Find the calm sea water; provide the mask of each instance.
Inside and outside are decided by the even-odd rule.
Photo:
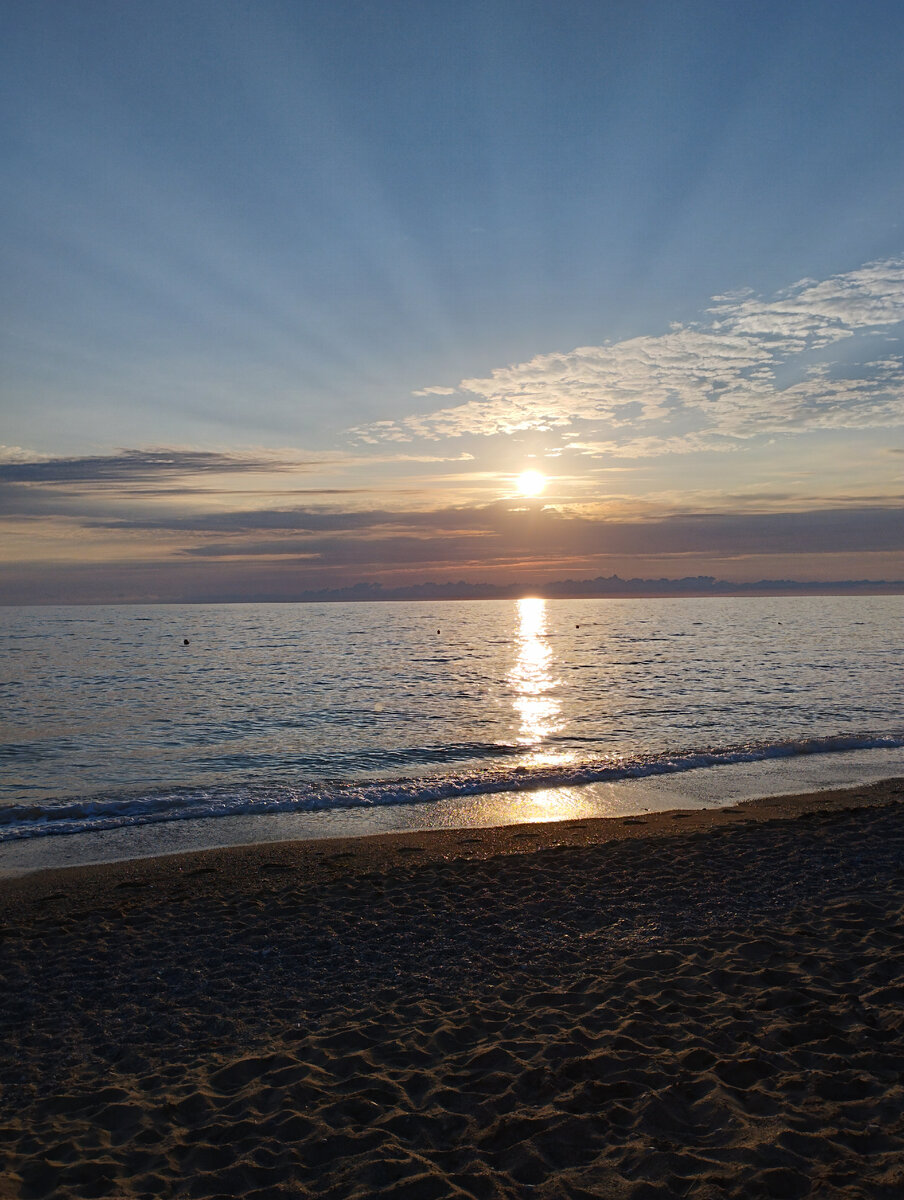
[[[639,777],[780,756],[904,746],[901,681],[904,603],[901,597],[460,602],[441,604],[130,606],[3,609],[0,639],[0,840],[237,813],[332,809],[435,801],[450,797]]]

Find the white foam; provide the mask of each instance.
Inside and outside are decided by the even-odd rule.
[[[197,821],[231,816],[312,812],[430,804],[467,797],[530,792],[552,788],[575,788],[592,784],[647,779],[736,764],[904,747],[904,735],[861,734],[761,743],[718,749],[694,749],[672,754],[651,755],[629,759],[604,759],[553,767],[519,767],[429,778],[384,780],[358,784],[317,786],[306,782],[291,788],[284,784],[175,789],[70,798],[0,808],[0,843],[46,836],[69,835],[179,821]]]

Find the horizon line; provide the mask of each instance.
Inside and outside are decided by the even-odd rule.
[[[305,590],[294,596],[239,596],[234,593],[215,596],[201,594],[179,598],[165,598],[150,596],[121,596],[98,600],[37,599],[28,601],[0,601],[0,607],[93,607],[119,605],[255,604],[266,603],[290,604],[507,600],[533,598],[550,600],[676,598],[742,598],[823,595],[904,595],[904,580],[867,580],[805,581],[789,579],[765,579],[743,582],[723,580],[710,576],[639,578],[624,579],[617,575],[587,579],[561,579],[536,585],[527,583],[506,584],[425,581],[417,584],[385,585],[378,581],[362,581],[337,587]]]

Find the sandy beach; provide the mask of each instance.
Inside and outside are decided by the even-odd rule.
[[[28,875],[0,884],[3,1197],[390,1197],[402,1200],[465,1197],[900,1197],[904,1183],[904,779],[846,791],[751,802],[730,809],[314,843],[283,843]]]

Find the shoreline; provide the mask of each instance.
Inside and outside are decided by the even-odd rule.
[[[8,905],[36,900],[67,887],[91,893],[128,884],[133,887],[166,887],[178,882],[186,872],[231,870],[237,878],[271,864],[267,869],[300,871],[305,884],[335,877],[338,861],[349,874],[379,873],[407,865],[448,862],[454,859],[480,860],[499,855],[522,854],[564,847],[579,847],[704,832],[740,823],[791,819],[807,813],[828,812],[886,804],[896,797],[904,798],[904,777],[893,776],[873,783],[833,789],[760,797],[717,808],[678,808],[616,816],[528,822],[498,826],[426,830],[248,843],[73,866],[53,866],[0,877],[0,916]]]
[[[873,748],[743,761],[618,780],[485,793],[414,803],[192,818],[10,840],[0,844],[0,882],[39,871],[161,858],[175,854],[290,842],[317,842],[409,833],[478,832],[515,825],[535,830],[542,826],[638,816],[646,820],[665,810],[719,809],[747,801],[770,803],[769,799],[868,787],[904,775],[904,757],[900,748]]]
[[[830,1195],[848,1200],[893,1200],[904,1187],[904,777],[869,786],[770,798],[722,808],[489,829],[382,835],[316,843],[275,843],[36,873],[0,883],[1,1146],[7,1154],[0,1197],[65,1200],[93,1196],[156,1200],[161,1196],[418,1200],[578,1200]]]

